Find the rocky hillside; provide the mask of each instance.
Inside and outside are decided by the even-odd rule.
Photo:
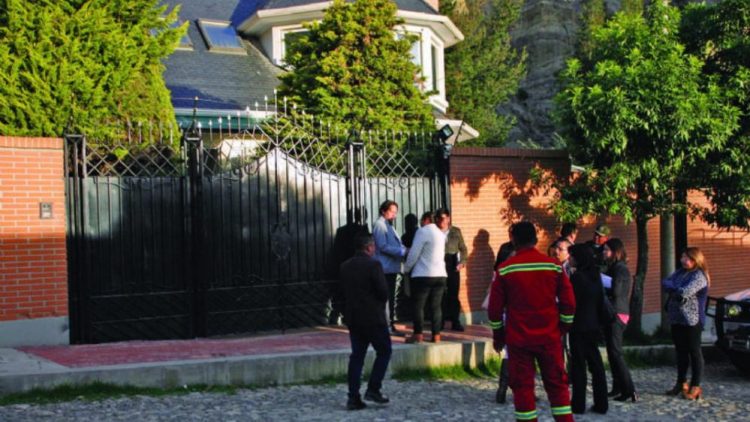
[[[543,147],[553,147],[555,143],[555,130],[550,115],[553,106],[552,100],[557,90],[556,74],[563,68],[566,59],[572,55],[578,31],[581,0],[526,0],[512,35],[515,46],[525,48],[528,54],[526,79],[521,82],[518,94],[511,102],[500,107],[499,112],[512,114],[517,120],[517,125],[510,133],[509,146],[518,145],[519,142],[530,140]],[[606,0],[608,13],[614,13],[620,6],[620,0]]]

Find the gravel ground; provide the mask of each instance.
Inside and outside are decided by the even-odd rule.
[[[77,401],[48,405],[13,405],[0,407],[0,421],[138,421],[297,421],[426,421],[449,420],[464,421],[513,420],[513,404],[499,405],[494,403],[495,381],[490,379],[474,379],[463,381],[446,381],[440,382],[412,381],[406,382],[386,381],[383,392],[391,397],[391,403],[384,406],[372,404],[362,411],[350,412],[345,410],[346,385],[280,387],[255,390],[241,390],[236,394],[194,393],[182,396],[155,397],[137,396],[93,402]],[[668,367],[633,370],[632,374],[641,399],[636,403],[611,402],[608,415],[589,414],[575,416],[577,420],[658,421],[688,420],[707,421],[727,421],[748,420],[750,416],[750,379],[741,377],[731,365],[723,364],[707,364],[704,383],[705,399],[697,402],[664,396],[662,392],[674,384],[674,368]],[[547,400],[540,383],[536,382],[539,399],[540,420],[552,420]]]

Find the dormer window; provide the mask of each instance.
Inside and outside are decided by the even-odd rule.
[[[309,31],[305,29],[301,28],[287,30],[282,32],[282,58],[285,58],[289,50],[290,52],[290,46],[296,43],[302,36],[306,35]]]
[[[177,49],[182,50],[193,50],[193,44],[188,34],[188,30],[185,33],[180,39]],[[176,28],[180,26],[185,22],[176,22],[171,25],[175,28]]]
[[[188,30],[180,39],[178,44],[176,48],[178,50],[193,50],[193,45],[191,40],[188,34]],[[175,29],[181,27],[185,22],[183,21],[175,21],[170,24],[170,29]],[[155,29],[151,29],[150,33],[154,36],[158,36],[160,31]]]
[[[246,54],[246,51],[242,44],[240,39],[231,23],[226,21],[215,21],[199,19],[198,25],[205,40],[208,48],[211,51],[236,54]]]

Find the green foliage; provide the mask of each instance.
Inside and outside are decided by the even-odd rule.
[[[466,121],[480,132],[480,137],[469,142],[474,145],[499,146],[504,145],[508,133],[514,122],[511,117],[498,114],[497,106],[508,100],[516,92],[520,80],[525,74],[526,51],[519,52],[511,46],[510,27],[519,17],[522,0],[465,0],[465,7],[459,7],[452,3],[441,3],[441,12],[446,13],[465,35],[465,40],[447,50],[445,59],[446,89],[450,106],[450,112],[458,118]]]
[[[403,23],[396,15],[396,4],[388,0],[357,0],[351,3],[335,0],[327,10],[322,21],[305,24],[308,32],[300,36],[290,47],[285,60],[291,71],[281,77],[280,94],[320,120],[346,131],[353,129],[360,131],[379,130],[412,132],[425,129],[434,130],[433,117],[425,96],[417,87],[419,68],[410,61],[410,47],[416,36],[394,36],[397,26]]]
[[[570,59],[561,75],[562,88],[556,98],[556,117],[574,162],[585,168],[584,172],[570,183],[559,185],[559,195],[552,205],[557,216],[563,221],[573,221],[587,214],[620,214],[628,221],[637,221],[638,256],[633,297],[631,301],[632,331],[639,331],[643,286],[648,265],[647,221],[655,216],[684,210],[684,204],[674,202],[675,189],[685,188],[693,169],[700,168],[704,171],[713,164],[707,161],[711,155],[723,149],[738,126],[738,109],[727,102],[723,91],[712,78],[707,78],[702,72],[703,63],[699,58],[686,53],[677,33],[680,17],[678,9],[657,1],[652,3],[646,14],[621,12],[590,34],[591,48],[588,57]]]
[[[706,77],[717,81],[733,105],[741,110],[739,126],[721,150],[712,151],[708,156],[706,162],[714,164],[696,163],[690,170],[684,187],[700,187],[710,201],[710,207],[703,207],[693,204],[692,211],[707,221],[722,227],[735,226],[749,228],[750,214],[750,31],[750,0],[726,0],[715,5],[698,4],[690,5],[685,9],[680,29],[680,36],[688,52],[704,59],[703,73]]]
[[[407,368],[398,370],[393,374],[392,378],[401,382],[423,380],[437,381],[446,380],[460,380],[490,378],[496,379],[500,370],[501,360],[496,357],[492,357],[474,367],[461,365],[462,364],[414,369]]]
[[[642,15],[644,11],[644,0],[622,0],[621,5],[621,9],[622,13],[626,14],[637,15]],[[663,2],[663,0],[655,0],[659,1]]]
[[[578,41],[576,51],[579,57],[585,60],[590,60],[590,54],[592,47],[592,42],[591,37],[594,31],[604,25],[606,18],[606,9],[604,0],[584,0],[582,4],[581,19],[581,23],[578,36]]]
[[[162,76],[163,66],[160,61],[173,51],[187,27],[173,28],[177,18],[177,9],[167,13],[166,6],[158,6],[159,0],[92,0],[42,1],[3,0],[6,6],[0,17],[7,25],[0,26],[0,133],[11,135],[42,136],[59,136],[66,131],[84,133],[88,135],[115,137],[122,134],[116,127],[126,121],[153,120],[174,125],[174,114]]]
[[[587,63],[579,59],[571,59],[562,74],[563,88],[557,97],[557,118],[574,161],[588,170],[575,184],[563,189],[561,200],[554,204],[558,215],[565,220],[573,220],[585,213],[621,213],[628,222],[638,216],[647,219],[673,210],[672,191],[691,164],[704,162],[710,152],[722,149],[737,124],[738,110],[725,102],[715,83],[704,80],[699,59],[684,52],[684,48],[677,38],[678,9],[654,2],[647,16],[619,13],[603,27],[593,30],[591,60]],[[592,190],[592,195],[581,195],[582,188]]]

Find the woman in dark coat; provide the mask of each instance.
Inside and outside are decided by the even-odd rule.
[[[629,296],[632,284],[632,278],[627,266],[627,255],[622,241],[617,238],[611,238],[605,243],[602,251],[607,267],[605,274],[611,278],[611,286],[605,289],[607,295],[616,313],[615,321],[604,325],[604,332],[608,359],[612,373],[613,387],[609,394],[617,401],[637,401],[637,396],[631,376],[623,355],[623,335],[629,319]]]
[[[591,372],[594,403],[590,410],[604,415],[608,409],[607,384],[605,372],[601,356],[598,347],[601,325],[599,318],[604,293],[601,283],[601,276],[592,251],[590,247],[584,244],[569,246],[569,264],[576,269],[571,277],[576,303],[575,317],[569,335],[571,358],[572,400],[571,401],[572,413],[581,414],[585,412],[586,404],[586,388],[587,382],[586,367]]]

